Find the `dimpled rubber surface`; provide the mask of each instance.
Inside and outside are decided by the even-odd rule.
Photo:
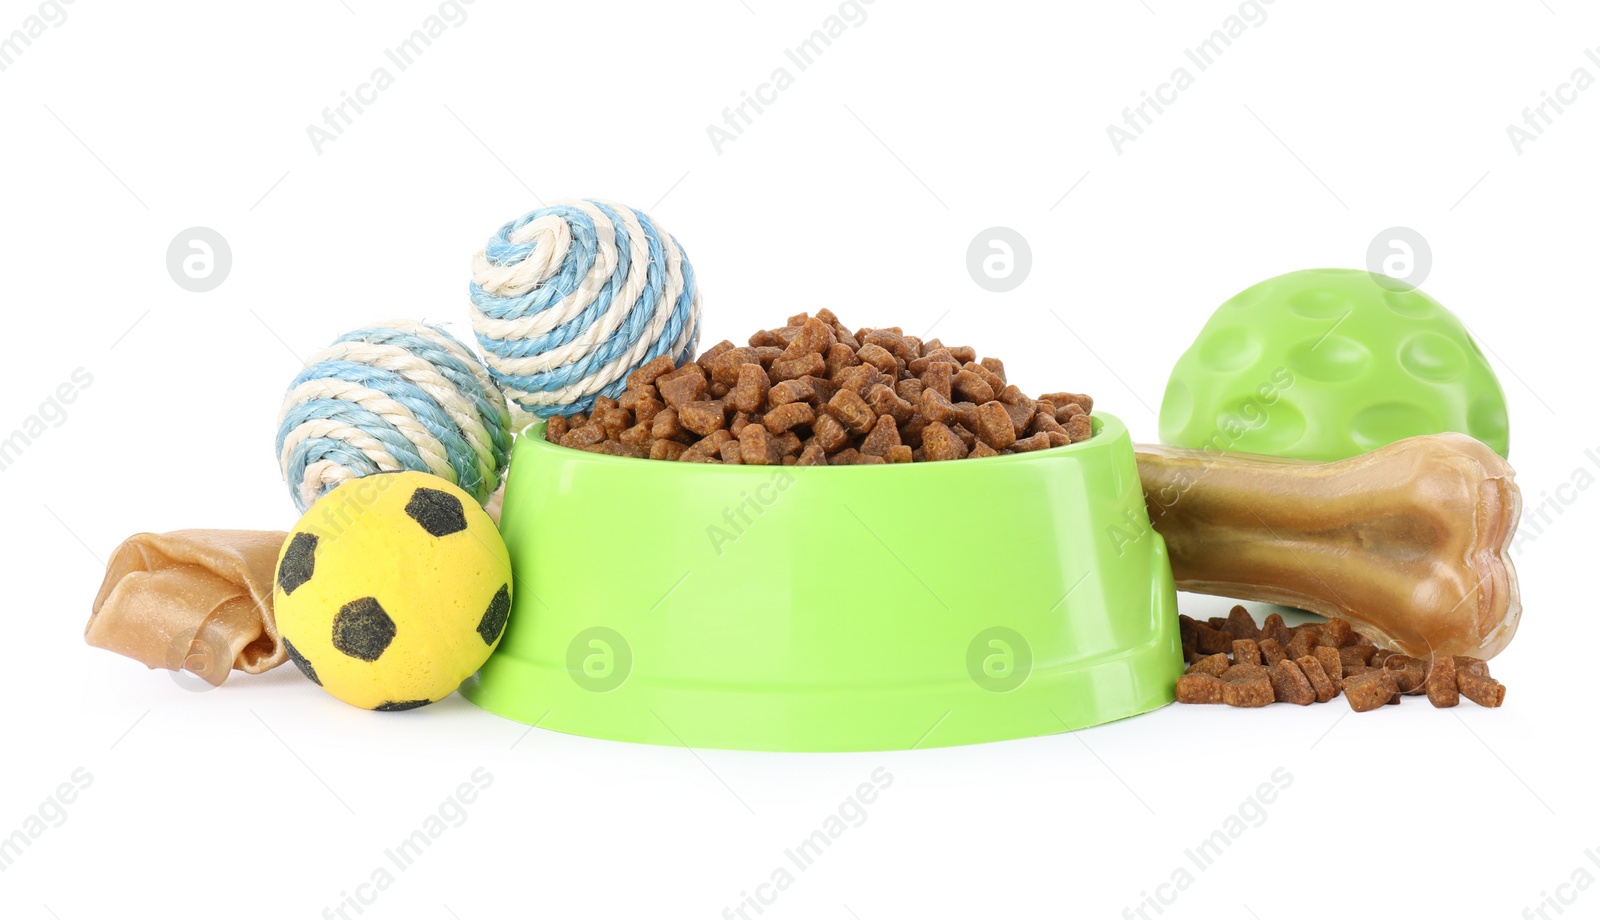
[[[1326,461],[1358,455],[1406,437],[1450,431],[1467,433],[1506,457],[1510,442],[1503,389],[1478,345],[1455,315],[1420,290],[1359,269],[1310,269],[1281,275],[1251,286],[1221,305],[1174,367],[1160,409],[1159,428],[1162,441],[1179,447],[1238,451]]]

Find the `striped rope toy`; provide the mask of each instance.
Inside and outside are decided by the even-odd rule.
[[[490,370],[513,403],[541,418],[589,411],[598,396],[619,397],[630,372],[664,353],[680,364],[693,356],[700,329],[700,298],[693,270],[676,240],[645,213],[621,205],[595,200],[566,200],[534,211],[503,226],[473,259],[470,290],[473,326]]]
[[[502,391],[469,348],[439,328],[408,321],[394,321],[351,331],[317,354],[291,384],[280,413],[275,449],[296,506],[303,512],[319,497],[344,481],[381,472],[409,470],[431,473],[459,486],[483,504],[493,495],[507,466],[511,441],[509,411]]]

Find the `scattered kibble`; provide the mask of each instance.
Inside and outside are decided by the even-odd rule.
[[[1187,667],[1175,686],[1178,703],[1222,704],[1253,709],[1275,701],[1301,705],[1327,702],[1342,694],[1353,711],[1364,712],[1399,702],[1403,695],[1425,695],[1436,708],[1454,707],[1464,697],[1486,708],[1502,706],[1506,688],[1490,676],[1486,661],[1465,656],[1437,656],[1427,661],[1377,647],[1355,631],[1340,618],[1289,628],[1278,614],[1270,614],[1259,628],[1243,606],[1234,606],[1227,617],[1213,617],[1203,621],[1180,615],[1180,636]]]

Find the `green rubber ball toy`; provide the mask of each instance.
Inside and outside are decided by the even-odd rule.
[[[1503,389],[1480,348],[1457,317],[1420,290],[1383,275],[1360,270],[1310,269],[1283,274],[1251,286],[1221,305],[1174,367],[1161,406],[1158,429],[1164,442],[1184,448],[1236,451],[1324,461],[1348,458],[1411,436],[1453,431],[1469,434],[1505,457],[1508,452],[1508,419]]]

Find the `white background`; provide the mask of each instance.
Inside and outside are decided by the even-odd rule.
[[[93,782],[0,877],[0,915],[66,920],[163,913],[272,918],[324,916],[480,766],[494,778],[467,814],[365,911],[373,918],[725,916],[881,766],[894,783],[762,916],[877,919],[914,916],[1128,916],[1182,865],[1196,877],[1161,917],[1312,918],[1369,913],[1520,917],[1547,895],[1577,898],[1568,915],[1600,913],[1600,891],[1566,887],[1600,844],[1593,776],[1594,490],[1555,489],[1596,464],[1592,375],[1598,90],[1587,90],[1519,155],[1505,128],[1567,79],[1600,40],[1600,17],[1574,0],[1514,0],[1500,4],[1277,3],[1119,156],[1105,130],[1239,7],[1226,2],[932,3],[879,0],[720,155],[705,132],[839,7],[828,2],[535,4],[480,0],[320,153],[305,133],[438,6],[417,0],[129,4],[79,0],[0,73],[6,366],[0,432],[19,426],[80,366],[94,377],[65,415],[4,471],[6,704],[0,836],[18,828],[80,766]],[[128,534],[200,526],[284,529],[295,519],[270,448],[278,399],[303,358],[351,327],[396,316],[448,322],[465,338],[468,258],[504,220],[569,194],[610,198],[650,211],[682,241],[704,284],[707,345],[826,305],[853,325],[904,325],[1002,357],[1025,390],[1083,389],[1149,441],[1168,370],[1216,304],[1257,280],[1304,266],[1362,266],[1373,235],[1395,224],[1418,229],[1434,252],[1425,289],[1463,318],[1491,352],[1511,406],[1513,457],[1529,507],[1548,494],[1560,516],[1517,554],[1527,612],[1516,642],[1494,667],[1511,689],[1504,709],[1436,711],[1420,700],[1358,716],[1341,703],[1250,711],[1179,707],[1074,734],[966,748],[882,754],[770,755],[608,743],[533,731],[455,698],[404,716],[374,716],[329,699],[290,668],[198,693],[80,639],[105,557]],[[213,227],[232,243],[232,274],[209,294],[182,291],[164,268],[168,241],[189,226]],[[1031,241],[1033,273],[1007,295],[979,290],[964,269],[968,242],[998,224]],[[1185,857],[1279,769],[1293,781],[1212,867],[1198,872]],[[38,3],[5,0],[0,35],[22,24]],[[1226,599],[1184,596],[1189,614],[1223,613]]]

